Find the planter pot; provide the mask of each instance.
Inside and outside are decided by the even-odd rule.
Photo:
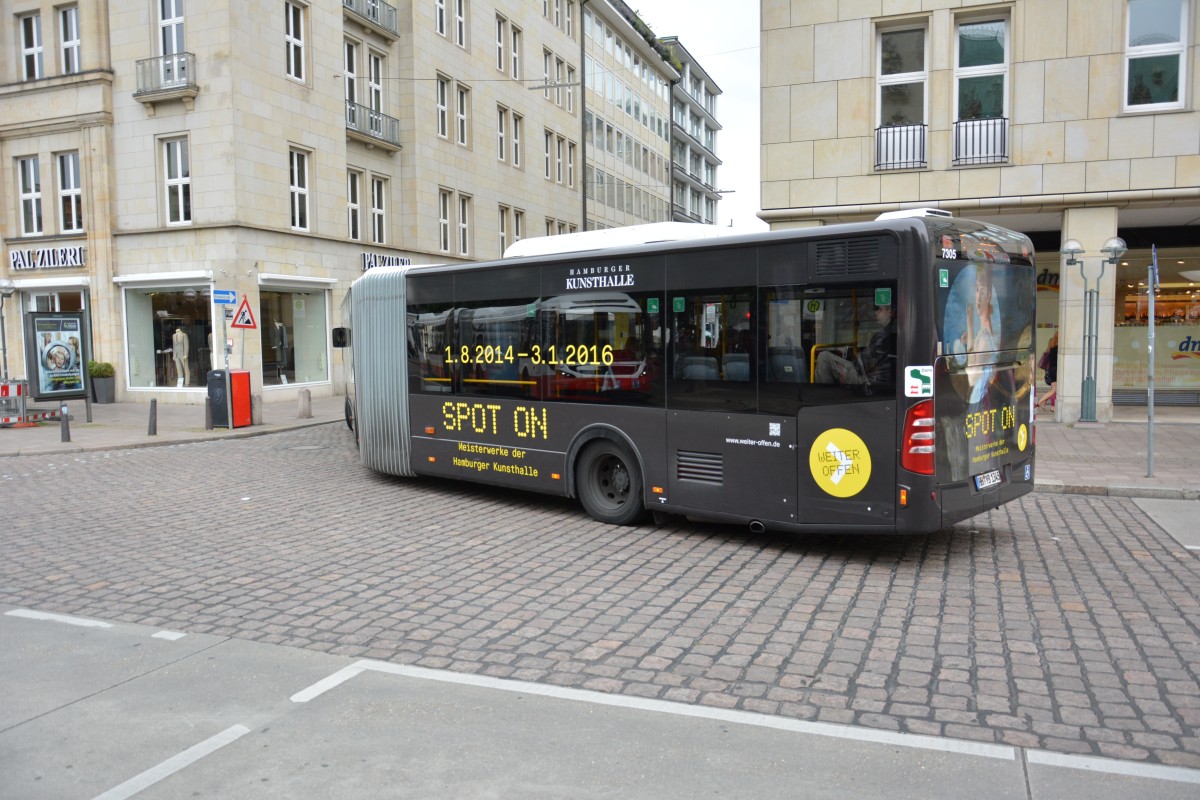
[[[91,379],[93,396],[94,402],[98,404],[112,404],[115,400],[115,377],[96,377]]]

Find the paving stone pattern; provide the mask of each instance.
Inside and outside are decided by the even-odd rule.
[[[327,425],[270,436],[137,450],[6,459],[0,462],[0,500],[6,520],[0,546],[0,604],[222,635],[351,656],[805,719],[1200,768],[1200,563],[1125,499],[1041,493],[931,537],[782,537],[680,520],[664,527],[615,528],[592,522],[573,501],[453,482],[391,479],[361,469],[345,427]]]

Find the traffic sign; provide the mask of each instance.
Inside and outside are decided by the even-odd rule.
[[[230,325],[236,328],[257,328],[256,324],[249,306],[249,297],[244,297],[240,306],[239,306],[234,318]]]
[[[212,294],[213,303],[223,305],[233,305],[237,303],[237,295],[235,290],[214,290]]]

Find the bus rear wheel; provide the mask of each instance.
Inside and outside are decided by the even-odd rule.
[[[577,462],[576,480],[580,501],[589,515],[598,521],[616,525],[631,525],[641,517],[644,511],[642,500],[642,477],[636,461],[622,445],[606,440],[599,440],[586,445]]]

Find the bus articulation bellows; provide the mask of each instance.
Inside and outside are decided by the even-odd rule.
[[[365,466],[392,475],[450,477],[577,498],[594,519],[624,526],[651,512],[749,525],[753,530],[930,533],[1032,491],[1034,463],[1034,252],[1027,236],[1000,227],[938,215],[918,215],[816,229],[664,241],[589,249],[604,231],[538,240],[534,254],[485,263],[374,268],[353,283],[342,313],[349,328],[334,330],[335,345],[347,347],[351,376],[346,408]],[[662,239],[662,225],[622,230],[621,235]],[[557,243],[569,252],[544,252]]]

